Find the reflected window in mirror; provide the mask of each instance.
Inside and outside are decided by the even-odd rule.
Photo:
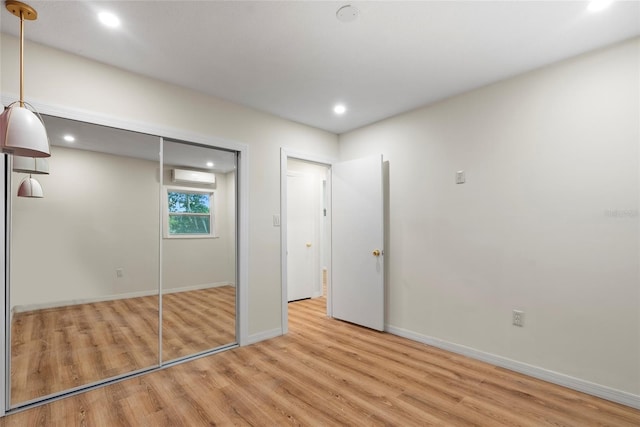
[[[205,190],[191,189],[180,187],[165,187],[166,191],[166,206],[165,213],[166,217],[165,226],[165,237],[170,238],[209,238],[216,237],[216,232],[214,210],[214,192]]]

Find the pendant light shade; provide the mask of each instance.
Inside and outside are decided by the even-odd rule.
[[[23,157],[19,156],[13,156],[13,171],[15,172],[33,174],[49,174],[49,164],[48,159],[44,158]]]
[[[38,198],[43,198],[43,190],[39,182],[30,176],[22,180],[19,187],[18,192],[18,197]]]
[[[2,152],[27,157],[49,157],[50,153],[49,142],[44,125],[40,119],[31,111],[14,103],[7,108],[0,116],[0,148]]]
[[[37,157],[50,157],[49,142],[44,125],[40,118],[26,107],[24,100],[24,20],[37,20],[37,12],[31,6],[15,0],[5,0],[6,9],[20,19],[20,55],[19,59],[20,73],[20,100],[6,108],[0,116],[0,151],[18,156]]]

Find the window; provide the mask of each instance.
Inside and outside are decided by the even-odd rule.
[[[166,208],[165,237],[215,237],[214,228],[213,201],[214,192],[208,191],[171,187],[167,187],[166,196]]]

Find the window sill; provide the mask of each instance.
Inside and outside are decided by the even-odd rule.
[[[219,239],[219,236],[211,235],[164,235],[163,238],[168,240],[183,239]]]

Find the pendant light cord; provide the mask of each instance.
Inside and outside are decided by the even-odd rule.
[[[20,102],[20,107],[24,107],[24,11],[21,10],[20,13]]]

